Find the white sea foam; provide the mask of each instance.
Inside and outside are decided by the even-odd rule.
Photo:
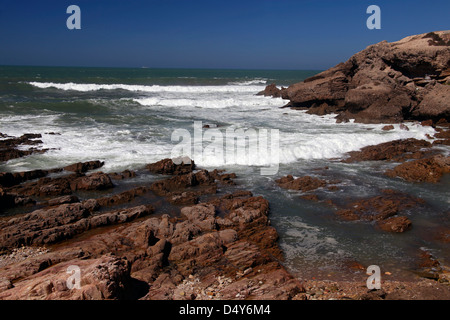
[[[155,93],[162,92],[185,93],[199,93],[230,92],[243,92],[256,93],[262,90],[265,86],[250,86],[236,85],[214,86],[171,86],[149,85],[138,85],[116,84],[95,84],[91,83],[87,84],[73,83],[74,82],[64,83],[42,82],[27,82],[31,85],[43,89],[50,88],[54,88],[62,90],[70,90],[84,92],[103,90],[124,90],[136,92],[142,92]]]
[[[214,109],[217,108],[240,107],[256,107],[260,106],[264,107],[273,106],[280,107],[286,104],[288,102],[279,98],[270,98],[259,96],[255,96],[251,97],[219,97],[215,99],[196,99],[176,98],[170,99],[159,97],[154,97],[136,98],[132,100],[144,106],[153,106],[176,107],[191,107],[210,108]]]
[[[426,134],[434,134],[433,128],[408,123],[409,131],[403,130],[397,124],[392,131],[382,131],[383,125],[371,125],[348,123],[336,124],[333,114],[320,117],[299,111],[276,108],[286,104],[285,100],[254,95],[263,87],[252,85],[196,86],[147,86],[116,84],[88,84],[37,82],[29,82],[34,86],[42,88],[54,87],[63,90],[91,91],[104,89],[109,90],[119,89],[144,92],[147,96],[123,99],[140,104],[142,109],[157,113],[167,119],[168,123],[160,127],[165,129],[155,135],[144,126],[138,129],[131,130],[123,123],[96,121],[95,115],[90,119],[85,117],[78,123],[69,123],[65,120],[57,121],[64,113],[44,115],[6,116],[2,118],[2,132],[16,136],[27,132],[42,133],[53,131],[62,133],[61,136],[44,135],[42,139],[46,148],[56,149],[45,154],[36,157],[51,157],[76,161],[101,158],[107,162],[106,169],[121,166],[125,168],[130,165],[155,161],[171,156],[171,150],[177,143],[170,143],[170,130],[174,130],[177,119],[197,117],[207,119],[211,122],[234,124],[238,127],[253,127],[257,130],[262,129],[280,129],[279,150],[272,150],[275,154],[267,152],[249,153],[248,149],[236,151],[232,164],[221,154],[215,154],[209,149],[201,159],[194,159],[200,166],[217,167],[225,163],[243,166],[266,166],[281,163],[292,163],[299,160],[341,158],[348,152],[360,149],[364,147],[398,139],[414,138],[427,140]],[[127,117],[139,117],[139,113],[133,114],[134,110],[129,110],[129,104],[120,99],[104,103],[107,107],[115,110],[126,109]],[[226,127],[220,127],[221,132],[225,134]],[[210,144],[204,141],[203,149]]]
[[[260,79],[256,79],[244,81],[237,81],[227,83],[230,85],[236,85],[245,86],[259,84],[266,84],[268,80],[269,79],[262,78]]]

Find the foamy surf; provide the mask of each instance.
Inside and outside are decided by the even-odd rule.
[[[67,83],[39,82],[27,82],[28,84],[41,89],[53,88],[66,91],[75,91],[84,92],[104,90],[125,90],[135,92],[157,93],[161,92],[172,93],[210,93],[219,92],[223,93],[227,92],[248,93],[256,93],[264,88],[264,86],[248,85],[244,85],[204,86],[172,86],[150,85],[139,85],[117,84],[105,84],[83,83],[75,83],[71,82]]]

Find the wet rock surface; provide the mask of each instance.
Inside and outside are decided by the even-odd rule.
[[[41,149],[37,147],[29,147],[26,151],[19,147],[30,146],[37,146],[42,144],[42,140],[37,140],[43,136],[40,134],[27,133],[19,137],[13,137],[5,135],[0,133],[0,138],[6,138],[1,140],[0,141],[0,161],[7,161],[13,159],[19,158],[30,155],[34,153],[43,153],[47,151],[47,149]]]

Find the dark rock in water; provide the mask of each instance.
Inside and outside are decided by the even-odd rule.
[[[15,173],[11,173],[1,172],[0,175],[0,185],[4,187],[8,187],[16,185],[28,180],[31,180],[44,177],[50,172],[46,170],[34,170],[32,171],[28,171]]]
[[[98,160],[95,161],[81,162],[80,162],[67,166],[63,168],[64,170],[69,171],[84,173],[88,171],[96,169],[102,167],[105,163]]]
[[[437,120],[441,118],[450,119],[450,87],[444,83],[450,83],[450,51],[447,46],[430,45],[428,35],[422,34],[408,37],[397,42],[389,43],[385,41],[370,46],[353,56],[347,61],[296,84],[289,86],[285,92],[290,101],[289,106],[296,108],[309,108],[309,113],[320,114],[338,113],[338,118],[341,122],[350,119],[363,123],[396,123],[408,119],[422,120],[431,118]],[[434,33],[442,39],[450,38],[450,32],[443,31]],[[272,86],[268,92],[272,93]]]
[[[233,185],[236,183],[231,179],[235,179],[236,178],[236,174],[234,173],[224,173],[223,174],[224,170],[218,170],[216,169],[211,172],[210,173],[213,178],[219,181],[224,184]]]
[[[349,157],[342,161],[348,163],[359,161],[377,161],[382,160],[399,161],[403,158],[410,158],[415,156],[420,158],[424,154],[420,149],[432,147],[430,142],[423,140],[418,140],[414,138],[407,139],[402,139],[365,147],[357,151],[348,152]],[[405,155],[409,153],[409,156]]]
[[[173,175],[184,174],[192,172],[195,168],[194,160],[186,159],[178,159],[180,163],[175,163],[173,159],[166,158],[155,163],[149,164],[146,167],[150,172],[160,174]]]
[[[410,196],[391,189],[384,189],[382,195],[360,200],[354,201],[348,204],[343,208],[337,211],[336,214],[342,219],[350,221],[360,220],[371,221],[376,221],[379,228],[385,231],[394,232],[404,232],[410,229],[412,223],[407,217],[399,216],[406,209],[425,204],[422,199]]]
[[[288,175],[288,176],[277,179],[276,182],[279,186],[286,189],[299,190],[303,192],[310,191],[322,187],[323,187],[328,183],[324,180],[308,176],[301,177],[296,179],[294,179],[292,175]]]
[[[395,129],[394,128],[394,126],[392,125],[387,125],[383,127],[382,130],[387,131]]]
[[[423,126],[434,126],[433,120],[429,119],[429,120],[422,121],[421,124]]]
[[[414,182],[429,182],[434,183],[439,182],[443,175],[450,172],[450,157],[445,157],[441,155],[437,156],[411,161],[406,162],[399,165],[392,169],[386,171],[385,174],[390,177],[399,177],[407,181]]]
[[[157,195],[161,195],[165,196],[178,191],[184,192],[188,188],[198,186],[216,186],[214,177],[210,175],[207,170],[202,170],[195,173],[182,174],[163,180],[155,182],[151,185],[151,190],[155,192]]]
[[[287,98],[287,94],[286,90],[288,89],[282,87],[281,89],[278,89],[276,85],[273,83],[271,84],[266,86],[266,88],[262,91],[256,94],[258,95],[269,96],[278,98],[279,97],[283,97],[281,98],[285,99]]]
[[[10,187],[24,182],[30,180],[32,180],[44,177],[51,173],[61,172],[63,170],[76,172],[81,173],[87,172],[87,171],[99,168],[104,165],[104,162],[96,161],[91,161],[82,163],[81,162],[67,166],[63,168],[58,168],[47,170],[36,170],[20,172],[12,173],[0,172],[0,186],[6,187]]]
[[[20,137],[6,137],[8,138],[0,141],[0,161],[7,161],[13,159],[22,157],[36,153],[45,153],[48,149],[29,148],[28,150],[24,150],[18,149],[19,146],[30,145],[37,145],[43,142],[40,140],[34,140],[43,137],[39,134],[32,134],[28,133],[30,134],[25,134]]]
[[[132,178],[136,177],[136,172],[128,170],[126,170],[120,173],[111,173],[108,175],[112,178],[111,179],[117,180],[121,180],[125,179]]]
[[[384,231],[401,233],[406,231],[410,228],[412,224],[410,220],[407,217],[403,216],[397,216],[395,217],[391,217],[384,220],[378,221],[377,226]]]

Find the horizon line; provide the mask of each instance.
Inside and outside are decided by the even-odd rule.
[[[296,69],[274,68],[248,68],[228,67],[230,68],[219,67],[213,68],[215,67],[155,67],[139,66],[141,67],[133,66],[128,67],[124,66],[91,66],[59,65],[44,65],[10,64],[0,64],[0,67],[34,67],[57,68],[100,68],[131,69],[148,69],[171,70],[175,70],[179,69],[184,70],[237,70],[246,71],[244,70],[253,71],[323,71],[328,69],[318,69],[314,68],[310,69]]]

